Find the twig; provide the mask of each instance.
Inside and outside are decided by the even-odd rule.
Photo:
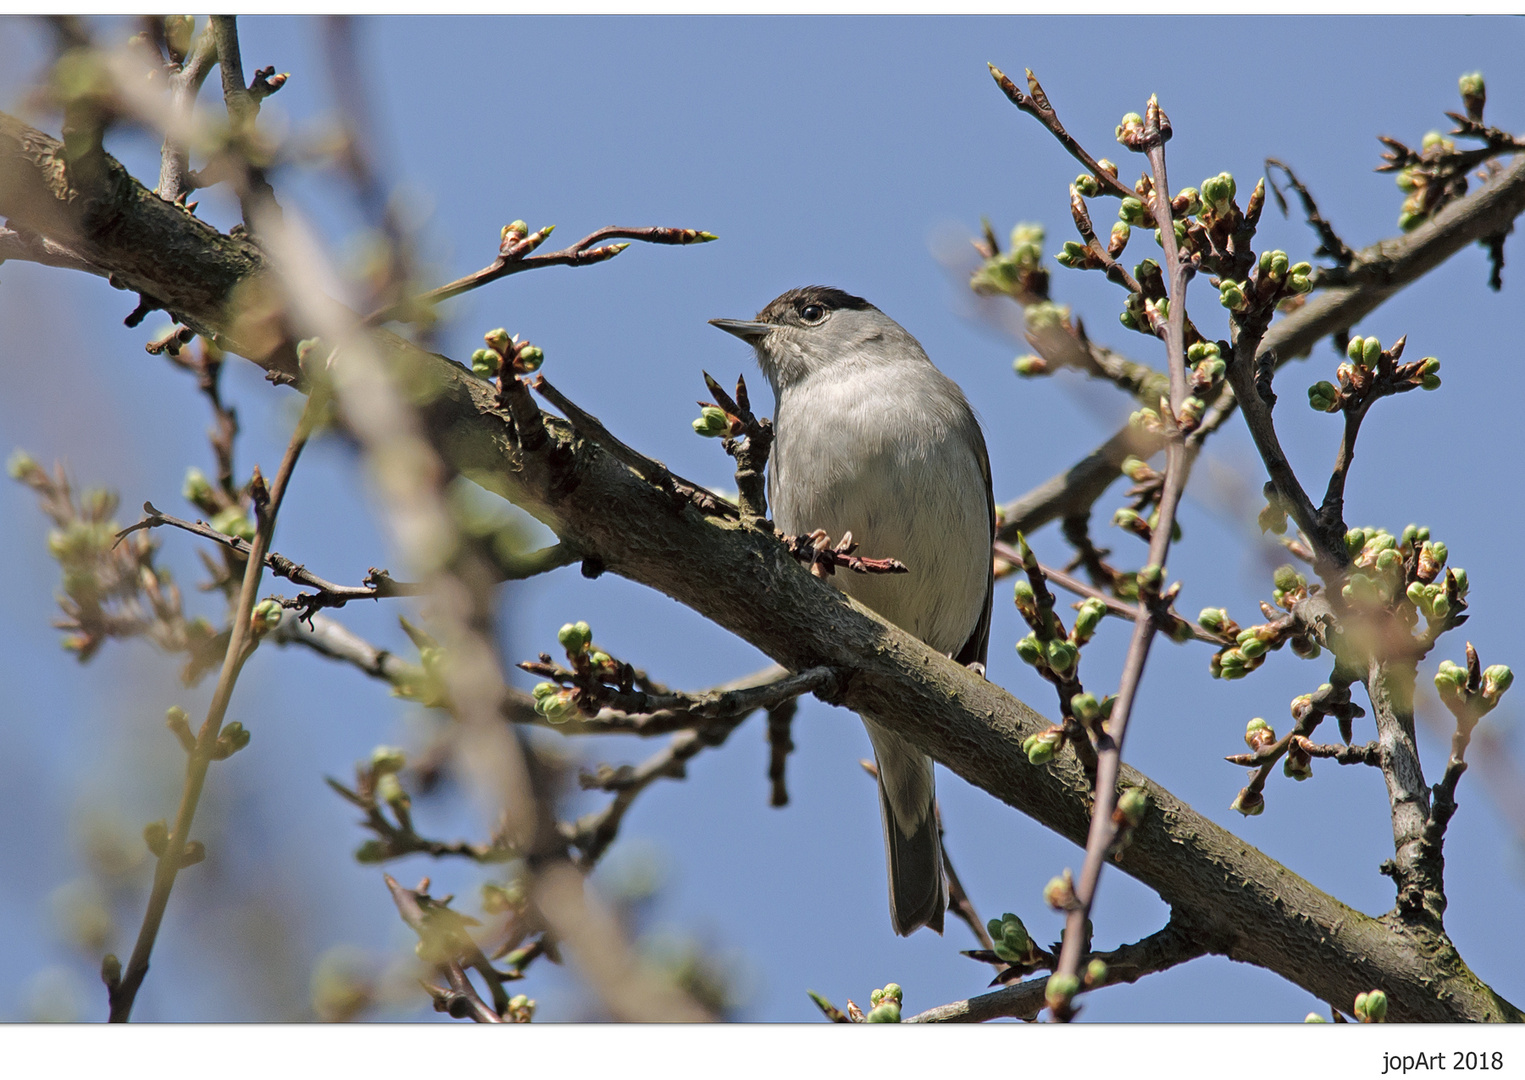
[[[183,134],[189,130],[195,102],[204,82],[218,58],[216,34],[209,25],[197,36],[190,53],[183,63],[175,64],[169,77],[170,101],[166,133],[161,152],[161,170],[157,192],[161,198],[169,202],[182,202],[193,188],[188,182],[189,158]]]
[[[1003,92],[1018,108],[1039,120],[1054,136],[1068,152],[1085,166],[1107,192],[1121,198],[1136,197],[1136,192],[1120,182],[1114,174],[1105,169],[1066,131],[1030,69],[1025,71],[1031,95],[1023,94],[1013,81],[991,63],[990,72]]]
[[[1087,989],[1137,982],[1140,978],[1220,950],[1219,946],[1188,930],[1173,918],[1164,928],[1136,943],[1093,956],[1106,965],[1106,977]],[[908,1023],[975,1023],[1006,1017],[1035,1018],[1044,1006],[1047,977],[1038,977],[973,998],[936,1007],[904,1019]]]
[[[108,983],[110,1022],[126,1022],[149,966],[149,961],[177,874],[184,864],[189,832],[235,684],[244,663],[251,654],[251,616],[267,552],[280,506],[295,466],[311,432],[317,411],[309,398],[268,493],[268,501],[258,516],[257,526],[240,592],[232,613],[231,635],[221,671],[206,717],[187,762],[185,782],[175,822],[157,862],[152,889],[139,934],[127,966],[119,978]]]
[[[261,215],[279,216],[279,209],[272,188],[265,177],[263,169],[252,164],[245,152],[246,145],[253,137],[253,127],[259,111],[259,100],[245,83],[235,16],[215,15],[210,18],[221,74],[222,87],[230,125],[233,148],[243,165],[241,182],[236,185],[245,229],[255,234],[255,219]]]
[[[549,234],[550,227],[525,236],[506,231],[503,248],[495,261],[480,270],[404,302],[376,310],[365,318],[364,325],[375,326],[394,320],[418,308],[435,306],[444,301],[505,277],[528,270],[552,266],[581,266],[604,261],[618,254],[629,244],[616,244],[595,248],[601,241],[619,239],[669,245],[683,245],[713,241],[717,236],[700,230],[665,227],[644,227],[632,228],[611,226],[596,230],[564,249],[539,255],[531,254]]]
[[[1348,269],[1360,258],[1339,236],[1334,229],[1322,216],[1311,194],[1288,165],[1275,158],[1267,157],[1265,162],[1268,178],[1273,167],[1285,172],[1288,184],[1299,196],[1307,223],[1319,235],[1320,245],[1313,253],[1315,257],[1322,255],[1330,257],[1340,269]],[[1288,205],[1280,189],[1273,180],[1270,187],[1284,216],[1288,216]]]
[[[1160,592],[1176,514],[1186,481],[1187,462],[1183,437],[1174,420],[1189,393],[1185,368],[1185,339],[1187,267],[1181,262],[1174,231],[1163,147],[1170,134],[1169,121],[1151,97],[1145,121],[1145,143],[1154,178],[1154,213],[1160,229],[1169,284],[1170,309],[1164,334],[1171,381],[1171,407],[1167,422],[1166,464],[1158,511],[1158,524],[1154,527],[1145,574],[1153,572],[1152,582],[1141,574],[1139,607],[1134,632],[1122,673],[1117,701],[1097,740],[1097,768],[1094,801],[1083,866],[1075,887],[1076,903],[1068,910],[1056,977],[1070,979],[1078,988],[1088,923],[1102,869],[1119,830],[1114,818],[1122,749],[1135,697],[1157,626],[1161,625]],[[1069,993],[1051,997],[1050,1004],[1059,1020],[1073,1015]]]
[[[769,805],[776,808],[787,806],[789,801],[786,779],[786,769],[788,756],[795,748],[791,735],[793,719],[797,711],[797,699],[791,698],[767,710],[767,737],[770,752],[768,774],[770,789]]]

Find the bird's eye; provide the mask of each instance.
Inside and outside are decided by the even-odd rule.
[[[819,324],[826,316],[826,308],[820,304],[811,303],[803,306],[799,309],[800,318],[807,324]]]

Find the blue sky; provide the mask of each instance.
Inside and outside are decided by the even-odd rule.
[[[1415,143],[1457,106],[1456,77],[1483,70],[1494,124],[1525,129],[1524,24],[1501,18],[403,18],[365,21],[361,38],[378,129],[377,157],[441,282],[489,262],[502,224],[519,217],[571,240],[602,225],[683,225],[717,232],[719,242],[689,249],[634,247],[604,266],[523,274],[449,303],[439,348],[461,360],[500,324],[544,347],[548,377],[624,439],[694,479],[730,488],[729,458],[690,431],[704,368],[725,382],[742,371],[766,399],[748,350],[705,320],[748,316],[788,287],[824,282],[865,296],[910,330],[973,400],[986,426],[998,499],[1010,499],[1089,452],[1131,409],[1121,394],[1067,377],[1018,381],[1010,329],[978,319],[966,286],[968,239],[987,215],[1002,235],[1019,219],[1046,225],[1051,253],[1070,235],[1066,190],[1077,165],[993,86],[984,64],[1036,71],[1068,127],[1097,154],[1123,160],[1112,127],[1156,92],[1174,124],[1169,173],[1176,188],[1228,169],[1247,192],[1269,155],[1291,163],[1353,246],[1393,235],[1401,195],[1376,165],[1381,132]],[[654,861],[665,880],[648,922],[690,932],[737,960],[751,1020],[815,1020],[806,987],[841,1001],[898,980],[912,1011],[981,991],[987,970],[957,954],[972,943],[963,927],[898,941],[888,930],[876,797],[856,763],[869,749],[855,716],[808,702],[796,722],[788,809],[769,810],[761,718],[638,800],[610,862]],[[145,1020],[299,1016],[312,956],[346,942],[383,961],[410,945],[375,871],[348,859],[362,832],[323,784],[382,742],[419,743],[421,719],[356,673],[268,648],[251,661],[229,714],[253,729],[251,748],[213,774],[203,830],[214,858],[178,886],[140,1008]],[[81,824],[95,817],[124,822],[127,834],[173,810],[179,754],[161,728],[167,705],[203,708],[211,686],[180,690],[174,661],[137,644],[117,645],[83,669],[57,646],[44,521],[22,488],[0,485],[5,602],[0,608],[0,780],[11,828],[0,846],[0,1016],[24,1017],[37,973],[62,968],[89,1017],[104,1011],[93,963],[57,939],[49,896],[82,875]],[[1525,662],[1515,551],[1525,378],[1515,320],[1523,295],[1517,237],[1501,294],[1487,292],[1484,253],[1469,249],[1355,328],[1443,360],[1443,389],[1381,403],[1364,428],[1347,505],[1352,524],[1428,523],[1472,577],[1472,618],[1426,665],[1476,642],[1485,662]],[[123,330],[132,301],[96,279],[16,263],[0,268],[1,447],[66,461],[80,482],[119,488],[124,506],[175,506],[186,466],[208,467],[205,410],[188,379],[140,351],[155,325]],[[1251,715],[1284,724],[1288,699],[1323,682],[1326,668],[1282,653],[1244,682],[1212,682],[1203,646],[1154,650],[1127,757],[1201,810],[1344,901],[1373,914],[1389,908],[1387,804],[1377,772],[1320,765],[1311,784],[1272,779],[1265,815],[1246,821],[1227,809],[1243,777],[1226,763]],[[701,688],[762,667],[760,654],[657,593],[608,576],[589,583],[571,569],[504,591],[504,626],[512,661],[549,649],[562,622],[587,618],[602,646],[674,685]],[[1186,612],[1221,603],[1243,621],[1269,592],[1274,551],[1255,535],[1259,466],[1237,421],[1213,440],[1181,513],[1185,539],[1170,560]],[[1518,821],[1507,821],[1473,769],[1448,839],[1449,928],[1473,970],[1511,1000],[1525,999],[1525,940],[1497,916],[1525,905]],[[1017,911],[1041,941],[1059,934],[1040,887],[1080,852],[944,771],[939,782],[951,853],[982,914]],[[334,580],[394,562],[349,451],[333,442],[312,447],[291,490],[276,547]],[[1211,958],[1091,998],[1086,1017],[1111,1020],[1295,1020],[1320,1003],[1274,975]],[[316,25],[288,18],[241,18],[244,63],[293,73],[262,121],[301,138],[320,131],[333,102]],[[1310,487],[1332,462],[1338,422],[1302,407],[1303,389],[1337,364],[1327,343],[1280,375],[1282,439]],[[242,364],[225,383],[244,423],[240,465],[275,466],[294,415],[293,398]],[[358,214],[332,176],[275,175],[277,197],[317,225],[343,266],[364,250]],[[1095,338],[1159,365],[1149,342],[1117,325],[1120,297],[1098,277],[1055,268],[1054,298],[1073,306]],[[1108,872],[1095,918],[1099,946],[1138,939],[1163,924],[1163,904],[1120,873]],[[1012,653],[1019,619],[998,589],[990,677],[1044,711],[1052,694]],[[0,102],[13,111],[47,44],[37,23],[0,22]],[[1127,628],[1112,624],[1086,652],[1087,686],[1115,686]],[[548,1019],[578,1016],[574,983],[547,968],[527,986]],[[189,537],[162,538],[192,605],[212,616]],[[419,805],[423,830],[480,835],[468,808],[447,798]],[[343,611],[343,619],[379,643],[404,649],[394,607]],[[474,896],[475,871],[412,860],[395,872]],[[1307,258],[1314,236],[1267,209],[1260,243]],[[109,145],[151,186],[158,162],[152,141],[125,134]],[[567,748],[589,763],[639,760],[654,746],[580,742]],[[1525,752],[1511,701],[1485,721],[1515,756]],[[1098,503],[1096,531],[1132,563],[1143,547],[1106,529],[1117,491]],[[207,191],[200,214],[225,228],[237,219],[228,198]],[[1216,298],[1204,281],[1191,293],[1194,316],[1215,326]],[[125,955],[142,903],[132,892],[115,947]],[[1433,731],[1421,744],[1434,781],[1445,751]],[[1065,558],[1052,528],[1033,539],[1045,560]],[[431,1015],[420,998],[385,1015]]]

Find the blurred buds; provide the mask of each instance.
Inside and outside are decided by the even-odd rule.
[[[206,512],[215,512],[214,492],[211,483],[200,469],[192,467],[187,470],[182,487],[182,496],[189,502]]]
[[[1050,908],[1060,911],[1068,911],[1075,907],[1078,902],[1074,890],[1073,873],[1067,868],[1062,875],[1052,878],[1045,886],[1043,892],[1043,900]]]
[[[1087,966],[1084,982],[1087,987],[1094,987],[1102,985],[1105,981],[1109,970],[1107,964],[1098,958],[1090,961]]]
[[[1466,74],[1460,77],[1458,87],[1468,116],[1475,120],[1481,120],[1486,100],[1486,90],[1483,74],[1479,71]]]
[[[254,539],[256,532],[253,522],[248,519],[240,507],[234,506],[226,509],[213,516],[208,524],[215,530],[226,535],[250,541]]]
[[[1034,376],[1047,373],[1049,369],[1046,359],[1034,354],[1025,354],[1016,358],[1013,363],[1014,372],[1021,376]]]
[[[1045,988],[1045,1003],[1050,1010],[1056,1013],[1067,1012],[1071,1002],[1080,989],[1080,979],[1072,975],[1054,974],[1049,979]]]
[[[402,749],[390,746],[380,745],[373,749],[370,760],[370,769],[373,775],[379,776],[398,772],[406,766],[406,755]]]
[[[167,849],[169,836],[168,824],[162,819],[150,823],[144,827],[142,835],[148,849],[156,858],[163,857]]]
[[[1149,805],[1148,791],[1141,787],[1134,786],[1126,788],[1119,796],[1116,809],[1118,814],[1129,827],[1135,827],[1141,823]]]
[[[251,733],[238,721],[231,721],[224,726],[214,745],[211,756],[212,760],[225,760],[248,745],[251,739]]]
[[[471,365],[473,374],[482,379],[489,380],[496,378],[501,368],[502,357],[498,352],[487,348],[481,348],[474,351],[471,355]]]

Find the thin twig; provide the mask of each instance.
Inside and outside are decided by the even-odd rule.
[[[1101,872],[1119,830],[1114,818],[1122,749],[1135,697],[1161,613],[1157,610],[1175,517],[1186,481],[1187,463],[1183,437],[1174,420],[1189,393],[1185,370],[1185,332],[1187,269],[1181,260],[1175,238],[1163,143],[1169,138],[1169,124],[1155,98],[1151,98],[1145,122],[1146,147],[1154,178],[1154,214],[1159,223],[1169,284],[1170,309],[1164,334],[1171,381],[1171,407],[1167,422],[1166,464],[1158,511],[1158,523],[1153,530],[1147,566],[1158,576],[1152,585],[1141,581],[1141,600],[1113,711],[1097,742],[1098,760],[1095,795],[1083,866],[1075,887],[1076,902],[1068,912],[1056,976],[1079,979],[1090,916]],[[1073,1014],[1069,999],[1050,1000],[1059,1019],[1067,1019]]]
[[[267,506],[259,513],[256,533],[237,602],[233,607],[230,639],[219,678],[206,717],[187,762],[185,782],[177,815],[164,849],[158,860],[147,908],[132,955],[122,976],[109,985],[110,1022],[127,1022],[144,977],[176,877],[184,862],[188,836],[233,690],[244,663],[251,654],[251,615],[278,512],[297,461],[305,446],[318,412],[310,398],[293,434],[269,492]]]

